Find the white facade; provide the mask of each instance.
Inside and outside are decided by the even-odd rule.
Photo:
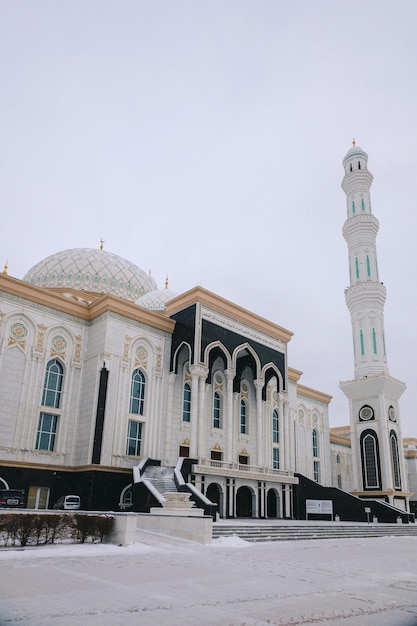
[[[60,488],[80,492],[86,508],[115,508],[131,478],[131,470],[144,458],[158,459],[163,465],[174,466],[180,455],[197,459],[192,472],[196,487],[218,499],[222,515],[292,516],[292,488],[298,481],[294,474],[298,471],[324,485],[331,483],[328,413],[329,395],[299,385],[300,372],[287,367],[287,349],[292,333],[198,287],[172,299],[158,308],[156,284],[142,282],[142,289],[150,291],[153,310],[146,309],[127,298],[114,296],[114,289],[131,294],[120,256],[114,274],[114,256],[102,251],[85,252],[77,248],[72,268],[70,251],[58,254],[56,267],[52,256],[28,273],[27,282],[0,274],[0,480],[5,486],[25,488],[30,506],[49,506],[61,495]],[[95,278],[101,289],[86,291],[86,284]],[[132,402],[132,397],[143,384],[143,398]],[[112,293],[103,293],[106,280]],[[184,321],[191,310],[193,317],[189,323]],[[80,268],[80,259],[91,261]]]

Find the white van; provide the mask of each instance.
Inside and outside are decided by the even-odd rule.
[[[53,508],[63,510],[76,510],[80,509],[80,497],[77,495],[68,495],[64,496],[61,496],[58,500],[54,505]]]

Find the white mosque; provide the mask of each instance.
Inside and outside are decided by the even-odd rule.
[[[378,519],[410,518],[417,492],[417,440],[401,440],[399,401],[406,385],[390,376],[385,352],[384,325],[385,288],[378,278],[376,243],[378,221],[371,211],[370,187],[373,178],[367,167],[367,154],[354,144],[343,161],[345,171],[342,186],[347,198],[347,218],[342,232],[348,245],[350,285],[345,294],[351,316],[354,348],[354,379],[341,384],[349,405],[350,427],[329,429],[330,395],[302,384],[302,372],[291,367],[287,358],[292,332],[198,286],[178,296],[166,287],[159,291],[153,278],[133,263],[103,249],[76,249],[61,251],[37,263],[21,280],[8,275],[6,269],[0,276],[0,487],[24,489],[28,508],[49,509],[62,494],[77,493],[85,510],[146,510],[160,504],[164,491],[189,490],[196,504],[222,517],[303,518],[309,515],[363,520],[364,500]]]

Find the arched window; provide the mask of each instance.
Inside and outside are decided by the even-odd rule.
[[[247,403],[245,399],[241,399],[240,404],[240,433],[243,434],[247,434],[248,432],[248,418]]]
[[[371,272],[370,261],[368,254],[366,257],[367,271],[367,276],[369,277],[371,276]]]
[[[339,464],[341,463],[341,459],[340,454],[337,454],[336,459],[336,463]]]
[[[132,377],[130,399],[130,407],[129,412],[132,414],[143,415],[144,411],[145,387],[145,377],[143,373],[138,369],[133,371]]]
[[[358,161],[358,169],[361,169],[361,163],[362,162]]]
[[[222,396],[217,390],[213,396],[213,428],[222,428]]]
[[[318,458],[319,456],[319,437],[317,429],[314,428],[312,432],[312,441],[313,457]]]
[[[359,264],[358,259],[356,256],[355,262],[356,278],[360,279],[358,278],[360,277],[359,270]]]
[[[42,405],[56,408],[60,408],[63,377],[63,367],[57,359],[49,361],[46,368],[42,399]]]
[[[365,203],[363,197],[361,200],[361,205],[362,211],[365,211]]]
[[[352,201],[352,214],[355,214],[355,203],[356,202]]]
[[[272,439],[273,443],[279,443],[279,418],[278,411],[275,409],[272,414]]]
[[[342,489],[342,478],[340,474],[338,474],[337,477],[337,485],[339,489]]]
[[[392,467],[393,471],[394,487],[396,489],[401,489],[401,480],[400,467],[398,447],[398,442],[396,434],[393,430],[390,434],[391,453]]]
[[[191,410],[191,388],[188,382],[184,384],[183,395],[183,407],[182,420],[186,422],[190,422]]]
[[[353,167],[351,162],[350,164],[350,172],[354,171],[353,170]]]
[[[373,431],[363,431],[361,438],[361,450],[364,486],[365,489],[379,489],[380,487],[379,450],[378,447],[378,443],[376,435]]]

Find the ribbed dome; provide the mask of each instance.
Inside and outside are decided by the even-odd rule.
[[[157,289],[157,285],[151,276],[129,261],[115,254],[103,250],[84,248],[76,248],[62,251],[49,256],[32,267],[23,278],[24,281],[40,287],[67,287],[94,292],[111,294],[130,301],[135,301],[146,293]]]
[[[152,291],[145,294],[137,300],[137,304],[148,309],[153,310],[165,310],[165,303],[177,296],[178,294],[168,288],[163,289]]]

